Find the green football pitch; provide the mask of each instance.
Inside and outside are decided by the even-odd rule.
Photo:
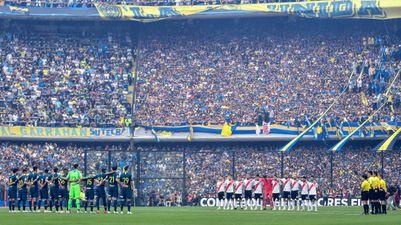
[[[96,225],[100,224],[117,225],[133,224],[142,225],[234,225],[238,224],[245,225],[288,225],[292,224],[297,225],[367,225],[371,224],[394,225],[401,225],[401,211],[390,211],[388,215],[361,215],[361,207],[320,207],[318,212],[259,211],[218,211],[214,208],[188,207],[176,207],[172,208],[164,207],[150,208],[142,207],[134,208],[134,212],[132,215],[122,214],[77,214],[33,213],[10,213],[5,209],[0,209],[0,225],[44,225],[48,224],[59,225],[57,224],[76,225],[82,224],[89,225]]]

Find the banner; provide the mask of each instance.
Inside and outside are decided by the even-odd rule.
[[[0,137],[50,137],[71,138],[88,137],[93,138],[116,137],[130,137],[130,130],[127,128],[78,128],[62,127],[58,128],[46,127],[30,127],[20,126],[8,127],[2,126],[0,129]]]
[[[394,145],[397,141],[399,136],[400,136],[401,132],[401,128],[400,128],[395,132],[388,138],[384,140],[372,150],[379,152],[390,150],[392,149]]]
[[[187,6],[145,6],[123,5],[112,5],[101,3],[95,4],[97,11],[102,18],[109,19],[136,20],[146,22],[156,21],[168,18],[173,18],[201,14],[206,12],[223,11],[256,12],[283,15],[290,15],[309,18],[333,18],[378,19],[384,19],[401,18],[401,1],[395,0],[353,0],[327,1],[298,2],[278,3],[250,4],[203,5]]]
[[[327,206],[362,206],[362,204],[361,199],[357,198],[348,199],[344,198],[328,198],[327,200]],[[219,202],[220,201],[216,198],[202,198],[200,201],[200,206],[203,207],[217,207],[217,202]],[[326,204],[326,203],[323,198],[319,198],[317,201],[318,206],[325,206]]]

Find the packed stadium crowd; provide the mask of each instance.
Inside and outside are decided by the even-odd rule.
[[[27,32],[0,32],[0,39],[0,125],[23,126],[90,126],[94,127],[117,126],[129,126],[129,120],[132,106],[128,102],[128,88],[132,74],[131,70],[133,57],[129,35],[116,35],[108,34],[100,35],[93,33],[66,34],[54,33],[32,33]]]
[[[136,121],[148,125],[177,125],[193,123],[211,124],[222,124],[228,117],[233,122],[241,124],[255,124],[257,115],[263,111],[267,111],[275,122],[296,125],[305,124],[304,115],[319,115],[328,107],[344,88],[349,89],[324,119],[340,122],[356,122],[368,116],[371,111],[387,100],[383,95],[389,86],[390,82],[400,67],[399,54],[401,49],[399,37],[361,32],[342,32],[334,28],[328,32],[323,29],[308,30],[306,33],[302,28],[293,27],[284,30],[276,27],[254,26],[250,25],[234,29],[230,27],[215,29],[181,29],[180,33],[168,32],[168,37],[155,34],[143,43],[140,53],[138,73],[138,104]],[[390,92],[393,97],[395,115],[399,115],[400,103],[400,91]],[[384,113],[376,117],[373,121],[394,120],[389,113]],[[354,73],[348,84],[348,78]]]
[[[283,168],[281,168],[281,154],[277,152],[277,146],[248,145],[238,146],[179,146],[157,147],[160,152],[154,153],[155,146],[138,146],[137,149],[140,153],[140,171],[139,179],[142,198],[151,205],[160,203],[160,198],[164,201],[171,200],[171,196],[180,196],[185,191],[189,196],[210,197],[215,197],[216,191],[215,183],[220,176],[228,176],[239,177],[243,179],[247,176],[253,177],[258,174],[270,177],[276,176],[281,177],[303,176],[314,175],[319,185],[318,196],[328,195],[332,197],[359,196],[360,192],[361,175],[368,170],[381,170],[381,159],[380,155],[371,151],[370,147],[366,146],[359,147],[353,146],[348,147],[341,152],[332,155],[323,150],[323,146],[300,146],[291,152],[283,155]],[[108,164],[121,167],[131,164],[132,172],[136,177],[136,158],[123,155],[115,156],[130,147],[126,145],[99,146],[79,145],[61,145],[54,143],[23,143],[19,144],[6,142],[1,144],[0,169],[0,179],[4,185],[12,168],[29,168],[34,165],[42,170],[46,169],[70,167],[75,163],[79,162],[83,170],[89,175],[97,174],[102,168],[107,168]],[[400,184],[401,168],[398,163],[401,158],[400,149],[384,153],[384,172],[387,183],[396,187]],[[87,150],[86,166],[84,166],[84,150]],[[182,184],[184,173],[186,178],[185,189]],[[111,158],[109,163],[108,150],[111,151]],[[334,169],[331,178],[331,165]],[[134,153],[126,152],[125,154],[137,155]],[[182,156],[185,148],[185,160]]]
[[[130,126],[134,120],[135,124],[151,125],[220,124],[227,120],[244,125],[254,125],[260,113],[268,112],[272,122],[298,126],[305,125],[307,120],[323,112],[341,91],[347,87],[347,92],[323,119],[337,125],[344,122],[359,122],[390,97],[384,95],[400,66],[401,50],[399,36],[379,32],[375,33],[360,31],[351,33],[334,29],[329,31],[319,27],[312,31],[289,26],[294,29],[281,29],[277,26],[247,26],[245,21],[243,27],[230,24],[217,30],[212,24],[201,28],[189,25],[181,28],[179,34],[173,29],[144,32],[146,37],[140,41],[139,56],[135,56],[136,34],[131,33],[98,35],[94,33],[62,34],[57,32],[52,34],[4,31],[0,35],[0,109],[0,125],[55,126],[89,126],[93,127]],[[400,92],[397,88],[390,92],[394,108],[389,107],[375,117],[374,121],[398,120],[401,104]],[[132,93],[128,90],[130,85],[135,87],[137,97],[135,114],[132,118]],[[137,83],[133,82],[133,73],[137,73]],[[135,60],[138,66],[136,70],[132,68]]]
[[[288,2],[298,2],[315,1],[313,0],[5,0],[3,4],[11,6],[30,7],[42,7],[55,8],[72,7],[76,8],[89,7],[93,7],[97,3],[101,3],[125,5],[155,6],[180,6],[203,5],[211,5],[234,4],[258,4],[265,3]]]

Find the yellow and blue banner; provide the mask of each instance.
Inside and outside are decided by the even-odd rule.
[[[127,128],[81,128],[59,127],[38,127],[16,126],[0,126],[0,137],[47,137],[54,138],[52,137],[71,138],[89,137],[91,138],[114,137],[130,137],[130,130]]]
[[[389,150],[391,150],[401,134],[401,128],[400,128],[395,132],[388,138],[384,140],[378,145],[373,149],[374,151],[381,152]]]
[[[254,4],[235,4],[213,5],[177,6],[146,6],[124,5],[111,5],[103,3],[99,3],[95,4],[97,10],[100,16],[105,19],[132,20],[147,22],[156,21],[164,19],[182,17],[207,13],[213,14],[214,11],[246,12],[265,13],[269,15],[290,15],[309,18],[338,18],[342,19],[346,18],[361,19],[386,19],[401,18],[401,1],[395,0],[343,0],[339,1],[329,0],[323,0],[321,1],[289,2]]]

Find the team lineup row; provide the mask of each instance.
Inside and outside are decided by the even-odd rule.
[[[293,177],[279,178],[276,176],[269,178],[265,175],[262,179],[258,174],[255,178],[251,178],[249,175],[244,179],[238,178],[234,181],[230,175],[225,181],[223,177],[220,177],[217,183],[217,196],[219,201],[217,202],[218,209],[235,209],[239,206],[243,209],[247,209],[248,207],[252,210],[256,210],[259,206],[261,210],[267,208],[267,204],[269,201],[271,210],[295,210],[295,206],[297,206],[297,210],[304,210],[307,206],[308,211],[317,210],[317,192],[318,184],[312,175],[308,181],[306,175],[299,179],[294,175]]]
[[[81,200],[84,204],[85,212],[90,208],[90,212],[93,213],[94,207],[94,203],[96,203],[97,213],[100,213],[100,201],[102,200],[104,209],[104,213],[110,213],[110,209],[113,204],[114,213],[117,213],[117,206],[119,196],[120,198],[120,213],[124,213],[124,206],[127,206],[127,213],[131,215],[131,199],[135,190],[132,176],[129,170],[129,166],[124,166],[121,173],[117,171],[117,166],[113,166],[111,171],[107,172],[104,168],[97,174],[84,177],[78,169],[79,165],[74,163],[73,169],[69,171],[67,167],[60,174],[58,168],[53,168],[53,174],[47,168],[40,172],[37,167],[33,167],[31,173],[26,169],[19,170],[14,168],[11,175],[8,180],[8,204],[10,212],[15,212],[16,205],[19,212],[20,210],[26,211],[26,204],[28,200],[29,211],[34,212],[41,212],[42,203],[44,208],[44,212],[52,212],[54,207],[56,212],[71,212],[74,199],[78,214],[80,212]],[[84,187],[81,189],[80,183],[84,183]],[[107,184],[107,198],[106,195],[106,182]],[[65,206],[67,211],[63,210]]]

